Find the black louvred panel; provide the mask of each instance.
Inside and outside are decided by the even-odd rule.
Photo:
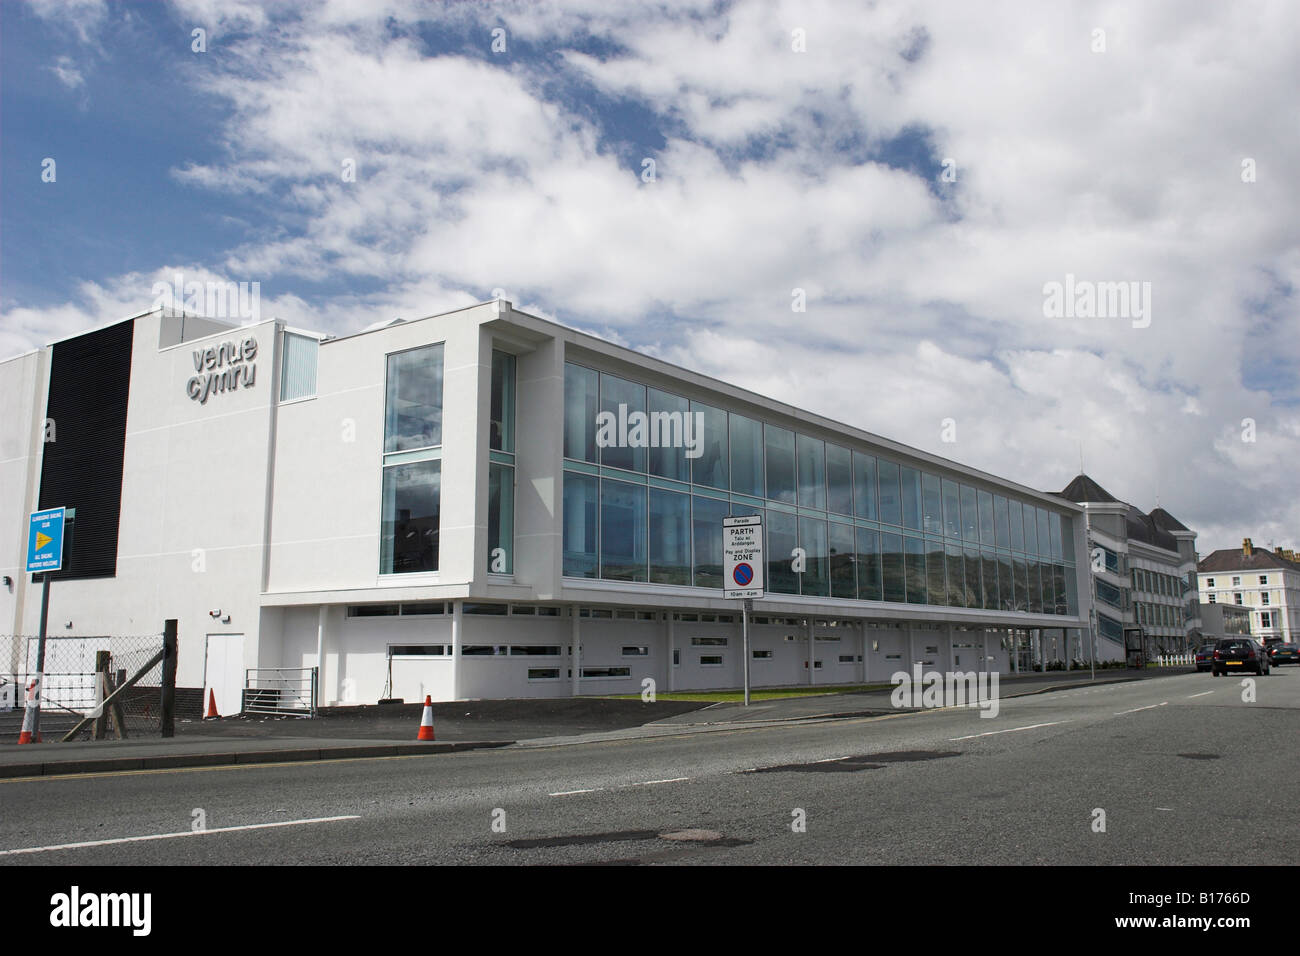
[[[40,488],[40,509],[62,506],[76,509],[75,523],[66,535],[62,570],[52,574],[53,579],[115,577],[121,501],[125,436],[134,322],[128,321],[53,345],[46,415],[53,424],[53,439],[44,443]]]

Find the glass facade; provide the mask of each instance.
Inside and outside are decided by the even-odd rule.
[[[435,344],[388,355],[387,362],[382,479],[379,573],[384,574],[430,572],[438,570],[440,517],[441,442],[443,391],[443,344]]]
[[[515,379],[516,358],[509,353],[493,351],[490,396],[489,447],[491,451],[488,487],[488,571],[492,573],[513,574],[515,478],[514,456],[515,448]]]
[[[563,552],[565,576],[722,588],[722,519],[728,515],[762,514],[766,533],[766,590],[771,593],[1026,612],[1076,614],[1072,519],[1033,504],[743,415],[696,402],[570,363],[566,365],[564,428]],[[618,413],[618,405],[668,416],[687,409],[699,425],[693,458],[673,447],[613,448],[597,439],[596,412]]]

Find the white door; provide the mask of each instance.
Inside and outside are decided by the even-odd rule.
[[[244,634],[208,634],[206,639],[205,682],[202,707],[204,716],[208,713],[209,691],[214,692],[217,711],[220,716],[229,716],[240,713],[242,708],[242,693],[245,681],[244,658]]]

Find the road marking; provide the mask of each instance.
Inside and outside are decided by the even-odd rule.
[[[1155,705],[1150,705],[1136,708],[1122,712],[1116,712],[1116,716],[1129,714],[1150,709],[1154,709],[1160,706],[1165,706],[1169,702],[1165,701]]]
[[[680,777],[678,778],[672,778],[648,781],[624,785],[628,787],[641,786],[646,786],[688,781],[690,777]]]
[[[1208,691],[1192,695],[1191,695],[1186,699],[1190,699],[1203,696],[1209,695],[1214,693],[1214,691]]]
[[[837,762],[842,761],[848,759],[847,757],[838,757],[834,758],[827,758],[813,762],[816,763],[822,763]]]
[[[568,791],[549,793],[548,795],[552,797],[556,797],[581,794],[601,791],[606,788],[587,788]]]
[[[347,815],[321,818],[316,818],[207,829],[73,843],[68,844],[5,850],[0,851],[0,856],[25,854],[113,845],[128,843],[201,836],[220,833],[255,830],[360,819],[358,815]]]
[[[1158,811],[1166,811],[1173,812],[1175,808],[1156,807],[1155,809]]]
[[[958,741],[1014,732],[1051,726],[1069,722],[1069,720],[1057,721],[1037,724],[1003,730],[964,736],[956,738],[950,738],[950,741]]]

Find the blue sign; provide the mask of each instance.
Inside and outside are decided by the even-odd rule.
[[[61,507],[30,514],[29,536],[26,571],[31,572],[57,571],[61,568],[65,518],[65,509]]]
[[[754,576],[752,567],[746,563],[738,563],[733,571],[733,578],[736,584],[741,587],[747,587],[752,581]]]

